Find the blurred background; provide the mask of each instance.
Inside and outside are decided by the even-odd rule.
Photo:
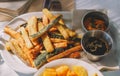
[[[29,12],[37,12],[42,10],[43,8],[49,6],[47,7],[53,6],[55,6],[50,3],[55,3],[55,1],[59,1],[61,5],[60,7],[62,7],[62,11],[68,11],[72,10],[75,6],[75,5],[74,1],[76,0],[0,0],[0,17],[3,17],[1,18],[0,19],[0,21],[4,21],[8,20],[8,21],[12,19],[10,18],[13,18],[21,14]]]

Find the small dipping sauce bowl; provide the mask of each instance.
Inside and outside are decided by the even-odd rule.
[[[87,58],[91,60],[92,61],[98,61],[99,60],[110,53],[112,50],[111,50],[113,45],[113,41],[110,35],[107,33],[103,31],[99,30],[91,30],[93,31],[89,31],[84,34],[81,40],[81,44],[83,49],[87,56]]]
[[[82,29],[83,28],[85,32],[93,30],[97,30],[108,31],[109,29],[109,19],[107,15],[101,12],[96,11],[93,11],[89,12],[85,13],[85,14],[82,19],[81,21],[82,25]]]

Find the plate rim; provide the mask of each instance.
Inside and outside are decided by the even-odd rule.
[[[61,59],[54,60],[46,64],[39,69],[38,71],[34,74],[34,76],[39,76],[40,73],[43,69],[45,69],[45,67],[50,66],[51,64],[56,64],[62,61],[66,61],[62,63],[65,64],[68,61],[70,62],[70,61],[73,61],[73,62],[79,62],[79,64],[77,64],[78,66],[84,63],[85,65],[88,65],[89,67],[92,67],[92,69],[94,69],[95,71],[97,71],[95,72],[96,73],[96,72],[98,73],[101,74],[100,76],[103,76],[103,74],[102,74],[103,73],[98,70],[98,69],[95,68],[94,66],[91,65],[92,65],[80,59],[74,59],[74,58],[61,58]],[[63,65],[60,63],[60,65]],[[87,70],[88,68],[86,68]],[[85,68],[85,67],[84,68]],[[88,75],[89,76],[89,75]],[[98,76],[99,76],[99,75]]]

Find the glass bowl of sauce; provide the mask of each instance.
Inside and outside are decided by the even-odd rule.
[[[81,43],[82,47],[84,51],[87,55],[88,59],[92,60],[93,61],[97,61],[105,56],[110,53],[113,45],[113,41],[110,35],[107,33],[103,31],[99,30],[94,30],[86,32],[82,38]]]
[[[108,31],[109,27],[109,20],[107,15],[101,12],[95,11],[90,11],[92,12],[88,12],[83,16],[82,21],[82,26],[85,31],[97,30]]]

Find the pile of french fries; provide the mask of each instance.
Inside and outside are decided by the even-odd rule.
[[[47,54],[51,53],[50,54],[54,53],[56,48],[60,48],[64,49],[60,52],[56,54],[51,56],[51,57],[46,58],[46,62],[49,62],[53,60],[65,57],[75,58],[80,57],[80,53],[82,49],[79,40],[78,42],[70,39],[71,38],[75,37],[79,38],[75,32],[70,29],[66,27],[61,15],[55,15],[51,13],[48,9],[43,9],[42,12],[43,12],[43,16],[39,20],[38,18],[34,16],[30,18],[27,22],[26,26],[22,26],[18,29],[20,30],[19,32],[7,26],[4,28],[4,32],[10,36],[11,37],[7,43],[6,41],[6,46],[5,46],[7,50],[10,50],[16,55],[24,62],[30,66],[33,67],[37,67],[39,66],[35,63],[37,59],[39,61],[37,62],[42,62],[38,57],[44,53],[46,52]],[[57,34],[57,36],[55,37],[51,36],[51,34]],[[69,47],[69,45],[72,45],[72,47]]]

